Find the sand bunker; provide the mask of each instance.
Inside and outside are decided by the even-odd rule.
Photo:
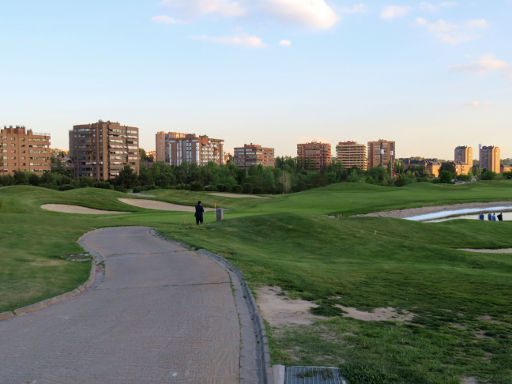
[[[266,197],[259,196],[255,195],[245,194],[223,193],[210,193],[210,195],[221,197],[235,198],[237,199],[246,198],[261,199],[265,199]]]
[[[42,209],[55,212],[75,214],[99,215],[114,214],[127,214],[128,212],[113,211],[109,211],[93,209],[81,206],[72,205],[54,204],[45,204],[40,206]]]
[[[313,303],[299,299],[293,300],[282,295],[282,291],[280,287],[270,287],[266,286],[257,290],[257,303],[262,313],[264,318],[272,327],[279,328],[289,325],[309,325],[317,320],[326,319],[322,317],[313,315],[308,310],[318,306]]]
[[[345,312],[342,316],[352,318],[364,321],[389,321],[402,323],[407,321],[411,321],[415,315],[411,313],[406,311],[399,314],[396,309],[391,307],[381,308],[377,308],[370,312],[360,311],[355,308],[338,305],[336,306]]]
[[[491,253],[504,254],[508,254],[512,253],[512,249],[468,249],[462,248],[464,249],[459,249],[459,250],[471,252],[480,253]]]
[[[126,204],[134,206],[141,208],[166,211],[191,212],[195,212],[195,208],[192,206],[187,206],[152,200],[138,199],[122,198],[117,199]],[[214,208],[205,208],[206,212],[210,211],[214,211]]]

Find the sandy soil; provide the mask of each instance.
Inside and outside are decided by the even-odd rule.
[[[195,212],[195,208],[192,206],[187,206],[152,200],[139,199],[119,198],[118,200],[126,204],[134,206],[141,208],[157,210],[169,211],[188,212]],[[205,208],[205,212],[214,211],[214,208]]]
[[[279,328],[289,325],[309,325],[318,320],[325,318],[313,315],[308,310],[317,306],[313,303],[299,299],[295,300],[290,299],[282,295],[282,291],[280,287],[270,287],[266,286],[257,290],[257,303],[262,313],[264,318],[272,327]]]
[[[459,249],[459,250],[471,252],[480,253],[495,253],[499,254],[512,253],[512,249],[467,249],[463,248],[465,249]]]
[[[115,214],[127,214],[128,212],[113,211],[109,211],[93,209],[81,206],[72,205],[52,204],[45,204],[40,206],[42,207],[40,208],[50,211],[63,213],[80,214],[96,215]]]
[[[364,321],[390,321],[402,323],[413,319],[414,315],[410,312],[404,311],[400,314],[395,310],[397,309],[391,307],[381,308],[377,308],[370,312],[360,311],[355,308],[338,305],[336,306],[341,309],[345,312],[342,316],[352,318]]]
[[[459,204],[451,205],[435,206],[415,208],[408,209],[379,212],[362,215],[356,215],[362,217],[366,216],[371,217],[380,217],[403,218],[413,217],[427,214],[441,212],[447,210],[455,210],[473,208],[488,208],[492,207],[501,206],[512,207],[512,201],[508,201],[504,202],[487,202],[489,203],[482,202]]]
[[[236,198],[236,199],[245,198],[263,199],[267,198],[265,197],[255,195],[245,194],[225,193],[210,193],[210,195],[221,197]]]
[[[140,197],[147,197],[152,198],[157,196],[151,194],[135,193],[129,193],[132,195]]]

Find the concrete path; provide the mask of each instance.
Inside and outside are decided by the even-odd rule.
[[[97,230],[88,234],[83,238],[85,245],[106,257],[106,274],[103,282],[82,295],[45,309],[0,322],[0,383],[5,384],[79,384],[182,383],[229,384],[240,383],[240,327],[237,308],[227,272],[212,260],[153,236],[149,228],[132,227]]]

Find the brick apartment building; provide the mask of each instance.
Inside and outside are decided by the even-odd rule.
[[[0,171],[0,175],[4,175],[11,174],[15,171],[30,172],[40,175],[51,170],[50,135],[42,133],[35,133],[31,130],[27,130],[22,126],[11,127],[5,127],[0,132]]]
[[[156,136],[156,151],[157,161],[164,161],[171,165],[178,166],[186,162],[196,164],[203,166],[211,162],[216,163],[220,165],[224,164],[224,140],[211,138],[205,135],[201,136],[197,136],[194,134],[189,134],[170,132],[169,133],[159,132]]]
[[[90,124],[73,126],[73,130],[69,131],[69,139],[70,155],[74,164],[74,172],[76,177],[81,177],[85,176],[93,178],[97,180],[109,180],[115,178],[124,167],[128,165],[139,175],[139,130],[135,127],[123,126],[116,122],[104,122],[100,120],[99,122]]]
[[[466,146],[459,146],[455,148],[454,153],[454,162],[457,163],[465,164],[469,165],[470,169],[473,165],[473,151],[472,147]]]
[[[500,148],[493,146],[485,146],[480,148],[480,155],[479,157],[480,161],[479,165],[482,170],[486,169],[495,173],[499,174],[501,171],[501,165]]]
[[[337,161],[343,165],[345,169],[350,169],[356,167],[362,170],[367,170],[367,149],[366,145],[357,143],[352,141],[348,141],[344,142],[339,142],[337,146],[336,145]]]
[[[376,167],[380,165],[386,168],[390,162],[394,165],[396,153],[394,141],[380,140],[376,141],[368,142],[368,169]]]
[[[242,147],[234,148],[234,164],[241,168],[247,169],[254,165],[261,165],[264,167],[275,167],[274,148],[267,148],[252,143],[250,144],[246,144]]]
[[[311,142],[312,143],[298,144],[297,147],[297,154],[299,163],[304,164],[306,169],[315,170],[319,170],[324,168],[331,164],[331,145],[327,143]]]

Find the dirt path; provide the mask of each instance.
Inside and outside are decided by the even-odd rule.
[[[93,209],[81,206],[72,205],[52,204],[45,204],[40,206],[42,209],[55,212],[75,214],[99,215],[114,214],[127,214],[130,212],[113,211],[109,211]]]
[[[148,209],[168,211],[185,212],[195,212],[195,207],[191,206],[180,205],[163,202],[154,200],[138,199],[122,198],[117,199],[126,204],[134,206],[141,208]],[[204,208],[206,212],[215,211],[215,209],[211,208]]]

